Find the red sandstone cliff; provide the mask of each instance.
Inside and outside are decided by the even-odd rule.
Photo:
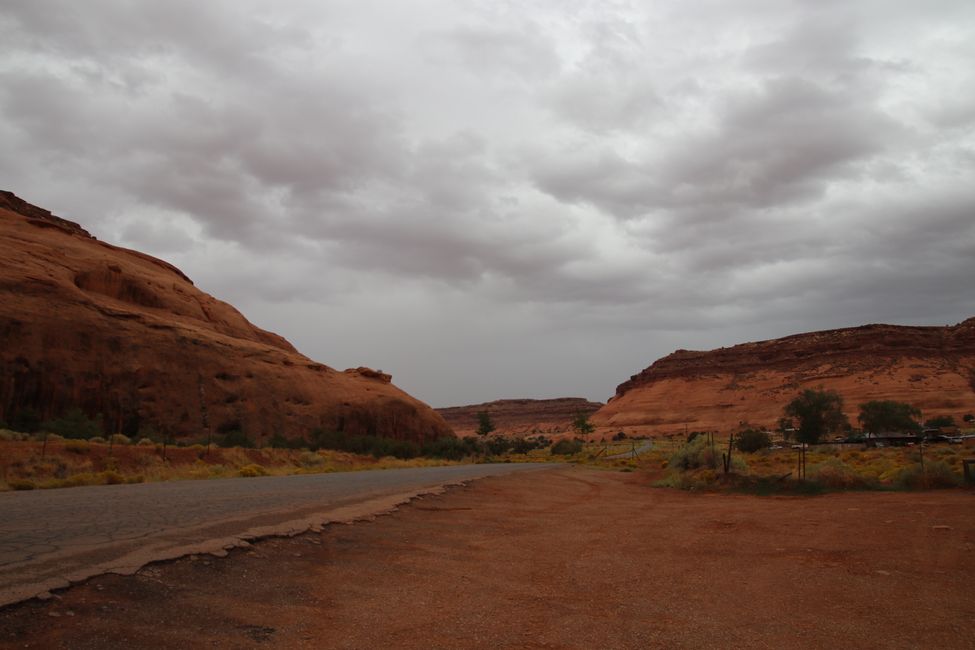
[[[822,387],[836,390],[844,397],[846,413],[855,424],[859,404],[874,399],[889,399],[907,402],[921,409],[923,416],[952,415],[959,421],[962,414],[975,412],[975,317],[953,327],[922,327],[874,325],[801,334],[774,340],[748,343],[706,352],[679,350],[661,359],[617,388],[616,395],[591,419],[595,425],[649,433],[671,433],[685,430],[734,430],[742,421],[773,427],[785,406],[801,389]]]
[[[523,436],[534,433],[554,434],[572,431],[572,422],[580,412],[590,416],[603,405],[580,398],[557,398],[555,399],[509,399],[474,405],[442,408],[437,410],[458,435],[474,435],[478,426],[478,412],[487,412],[496,428],[496,434]]]
[[[131,434],[149,427],[185,436],[201,436],[205,422],[216,433],[239,429],[258,441],[278,433],[288,437],[304,435],[316,427],[418,440],[453,434],[440,414],[392,385],[389,376],[364,368],[340,372],[302,356],[282,337],[255,327],[231,306],[199,290],[175,267],[154,257],[99,242],[77,224],[55,216],[6,192],[0,192],[0,420],[13,420],[19,410],[31,408],[45,418],[54,417],[77,405],[91,416],[102,414],[108,432],[121,431]]]

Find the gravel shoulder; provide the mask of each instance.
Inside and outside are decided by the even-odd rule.
[[[223,558],[202,555],[148,565],[132,576],[98,576],[42,602],[36,600],[0,610],[0,647],[75,648],[299,647],[318,648],[701,648],[860,648],[975,647],[975,604],[971,598],[975,566],[975,495],[971,491],[836,494],[811,498],[778,498],[688,493],[650,488],[644,476],[565,467],[484,479],[419,499],[371,522],[327,525],[322,532],[258,541]]]

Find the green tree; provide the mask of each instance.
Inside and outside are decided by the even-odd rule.
[[[956,424],[952,416],[948,415],[946,416],[937,416],[929,419],[924,422],[924,427],[927,428],[955,427]]]
[[[873,433],[888,432],[918,431],[921,427],[916,420],[921,415],[920,410],[907,403],[890,400],[873,400],[860,405],[860,411],[858,419],[864,431]]]
[[[817,443],[824,434],[838,430],[848,425],[848,420],[842,411],[843,399],[836,391],[819,389],[806,389],[785,406],[784,412],[785,416],[793,418],[799,422],[796,438],[800,443],[811,444]]]
[[[80,408],[74,407],[61,417],[42,423],[42,429],[48,432],[56,434],[65,438],[80,439],[87,439],[104,434],[101,414],[93,419],[89,418]]]
[[[15,431],[29,433],[34,433],[40,430],[42,422],[40,414],[35,410],[29,407],[25,407],[16,413],[12,418],[10,424],[10,428]]]
[[[578,434],[584,437],[593,432],[595,428],[589,421],[587,413],[582,412],[578,412],[575,417],[572,424],[573,428],[577,431]]]
[[[962,417],[964,422],[968,423],[972,423],[975,419],[975,415],[971,414],[967,414]]]
[[[476,433],[481,436],[486,436],[495,430],[496,428],[491,419],[489,413],[485,411],[481,411],[476,414],[478,421],[478,425]]]

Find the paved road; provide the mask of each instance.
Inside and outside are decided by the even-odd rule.
[[[225,553],[225,549],[264,535],[295,534],[332,521],[349,521],[386,511],[418,494],[474,479],[534,470],[547,465],[488,464],[343,473],[88,487],[41,491],[0,493],[0,606],[27,599],[105,572],[131,573],[148,562],[204,552]]]

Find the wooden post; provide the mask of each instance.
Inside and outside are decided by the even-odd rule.
[[[972,483],[975,479],[971,467],[975,463],[975,459],[965,459],[962,461],[963,469],[964,479],[966,483]]]
[[[731,461],[733,444],[734,434],[732,433],[729,437],[729,445],[727,454],[723,454],[723,464],[724,474],[728,474],[730,470]]]

